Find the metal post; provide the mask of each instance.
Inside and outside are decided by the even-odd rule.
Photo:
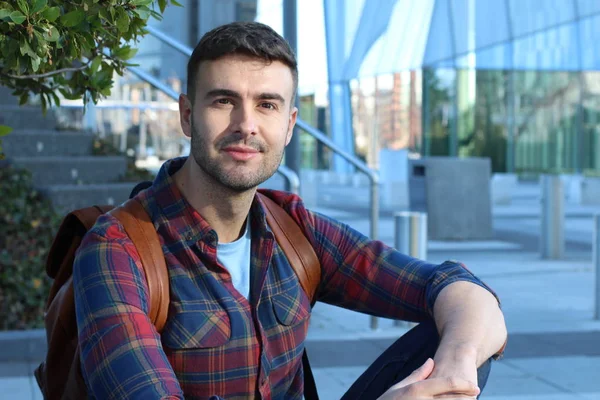
[[[399,252],[424,261],[427,257],[427,244],[428,240],[427,225],[427,214],[423,212],[416,212],[406,211],[404,212],[398,212],[394,214],[395,243],[395,247]],[[404,321],[397,320],[393,322],[395,326],[406,326],[410,327],[412,323],[407,323]]]
[[[291,47],[295,54],[297,54],[297,0],[283,0],[283,23],[284,37]],[[296,127],[294,133],[285,151],[285,165],[297,174],[300,175],[301,163],[301,152],[300,133]],[[296,93],[295,100],[295,106],[299,108],[299,104],[298,93]],[[288,184],[287,190],[290,191],[291,189]]]
[[[402,253],[424,261],[427,257],[427,214],[423,212],[403,211],[394,214],[395,230],[395,246],[398,251]]]
[[[370,187],[371,216],[370,231],[370,236],[371,240],[376,240],[378,236],[378,225],[379,203],[379,196],[378,194],[379,184],[378,180],[371,178]],[[376,330],[378,327],[378,318],[371,315],[370,325],[372,330]]]
[[[137,159],[144,160],[147,158],[147,130],[146,111],[142,109],[140,113],[139,144],[139,153]]]
[[[84,125],[84,129],[92,133],[97,133],[96,107],[90,96],[85,108]]]
[[[543,175],[541,178],[541,214],[540,249],[541,257],[545,259],[561,259],[564,255],[565,248],[564,231],[564,194],[562,181],[559,175]]]
[[[596,214],[594,217],[594,223],[593,246],[593,261],[595,268],[595,279],[596,283],[595,288],[595,304],[594,319],[600,320],[600,214]]]

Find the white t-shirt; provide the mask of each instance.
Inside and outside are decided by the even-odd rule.
[[[244,235],[235,241],[230,243],[218,243],[217,248],[217,259],[229,272],[231,276],[233,286],[244,296],[248,299],[250,291],[250,263],[251,243],[250,220],[248,218]]]

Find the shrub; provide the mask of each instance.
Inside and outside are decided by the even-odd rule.
[[[49,201],[33,188],[31,175],[28,171],[5,165],[0,167],[0,240],[0,330],[17,330],[43,327],[44,308],[51,282],[45,271],[45,261],[54,236],[62,219],[53,209]]]

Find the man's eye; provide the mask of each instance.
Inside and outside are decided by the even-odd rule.
[[[261,103],[261,107],[274,110],[275,108],[276,110],[276,106],[272,103],[264,102],[266,103]]]
[[[217,103],[220,104],[226,105],[231,104],[230,100],[228,99],[219,99],[218,98]]]

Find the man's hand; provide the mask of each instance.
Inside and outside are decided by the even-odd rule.
[[[423,365],[402,381],[393,386],[377,400],[390,400],[435,399],[439,398],[450,399],[475,399],[480,392],[479,388],[475,384],[468,380],[454,376],[444,377],[431,377],[435,365],[433,360],[428,359]]]

